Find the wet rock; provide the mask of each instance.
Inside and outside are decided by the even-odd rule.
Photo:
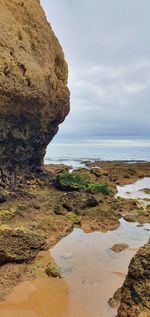
[[[149,214],[150,216],[150,205],[149,204],[146,206],[146,210],[147,214]]]
[[[1,225],[0,228],[0,264],[6,263],[9,262],[24,262],[22,261],[28,262],[34,259],[36,256],[39,250],[44,246],[45,242],[45,238],[41,235],[32,231],[28,230],[23,227],[18,228],[16,227],[14,228],[7,225]]]
[[[119,253],[125,250],[129,247],[128,244],[122,243],[118,244],[114,244],[111,248],[111,250],[117,253]]]
[[[145,188],[140,190],[140,191],[144,192],[146,194],[150,194],[150,188]]]
[[[137,215],[129,214],[127,214],[123,217],[125,221],[126,220],[128,222],[137,222],[138,218]]]
[[[142,208],[136,209],[131,211],[130,214],[126,214],[124,217],[125,220],[129,222],[136,222],[138,221],[140,223],[149,223],[150,221],[150,213],[147,207],[146,208]]]
[[[108,302],[111,307],[116,308],[118,307],[121,301],[122,295],[122,288],[120,288],[114,293],[113,297],[110,298]]]
[[[57,278],[61,278],[61,274],[59,270],[59,269],[56,264],[49,264],[46,268],[45,270],[46,274],[50,277]]]
[[[135,226],[139,227],[143,227],[145,225],[142,224],[138,224]],[[145,229],[144,228],[144,230],[145,230]]]
[[[118,228],[120,224],[119,219],[120,219],[120,215],[114,212],[112,212],[110,204],[104,203],[96,207],[88,209],[86,211],[83,215],[81,219],[81,227],[85,233],[86,232],[99,231],[106,232],[109,230],[114,230]]]
[[[69,191],[75,191],[86,190],[92,194],[101,193],[107,195],[111,192],[110,191],[107,184],[100,183],[92,181],[93,178],[90,173],[86,171],[85,173],[84,169],[82,169],[72,173],[65,172],[61,173],[57,176],[56,183],[56,187],[59,189]],[[87,180],[90,178],[90,181]]]
[[[40,173],[47,145],[58,131],[58,126],[65,118],[69,111],[69,94],[67,84],[68,71],[63,52],[59,43],[46,19],[45,15],[40,5],[40,1],[33,0],[19,1],[14,0],[10,1],[0,1],[0,53],[1,57],[0,64],[0,147],[1,169],[5,182],[9,181],[10,174],[22,172],[28,174],[32,171]]]
[[[109,171],[104,169],[93,167],[91,170],[91,174],[92,172],[95,176],[99,177],[103,176],[101,175],[108,176],[109,175]]]
[[[90,208],[94,207],[98,205],[98,202],[96,198],[92,195],[88,193],[76,192],[68,192],[70,193],[66,193],[60,197],[60,201],[59,202],[62,206],[62,208],[64,208],[68,211],[72,211],[77,213],[78,214],[82,213],[82,209],[83,209]]]
[[[80,216],[72,212],[68,212],[66,215],[66,218],[74,224],[78,224],[76,225],[80,224],[81,218]]]
[[[89,192],[94,194],[95,193],[101,193],[107,195],[111,192],[110,191],[107,185],[104,184],[90,183],[87,185],[87,188]]]
[[[54,210],[54,211],[56,215],[66,215],[67,211],[61,204],[60,204],[56,206]]]
[[[49,164],[45,165],[45,170],[55,175],[59,173],[66,172],[68,172],[71,167],[68,166],[63,164]]]
[[[0,203],[2,203],[6,202],[6,197],[4,195],[0,194]]]
[[[130,263],[128,273],[124,283],[122,289],[121,303],[118,310],[117,317],[149,317],[150,309],[150,240],[145,246],[139,249],[139,250],[133,258]]]
[[[76,191],[84,189],[86,189],[86,180],[80,175],[74,174],[76,173],[63,172],[58,175],[56,181],[56,187],[59,189],[66,191],[71,191],[75,190]]]
[[[91,168],[95,168],[99,167],[101,169],[107,170],[109,173],[109,179],[113,182],[118,183],[118,185],[123,185],[135,182],[138,178],[141,178],[146,176],[149,177],[150,175],[150,163],[148,162],[142,162],[114,161],[97,161],[93,162],[88,162],[86,165]]]

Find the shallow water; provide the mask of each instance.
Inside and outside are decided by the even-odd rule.
[[[150,194],[147,194],[143,191],[142,190],[146,188],[150,189],[150,177],[144,177],[144,178],[139,180],[134,183],[128,185],[122,186],[117,186],[117,192],[116,197],[129,198],[138,199],[139,201],[138,203],[139,207],[145,207],[150,204]]]
[[[148,241],[149,232],[144,229],[150,228],[148,224],[141,228],[136,226],[136,223],[128,223],[121,218],[121,225],[117,230],[105,233],[98,232],[90,233],[85,233],[80,229],[76,229],[50,250],[52,256],[62,272],[63,279],[50,279],[47,277],[35,280],[34,282],[26,282],[16,287],[6,301],[0,304],[0,316],[3,317],[92,317],[114,317],[116,312],[107,304],[108,299],[112,296],[115,290],[122,285],[130,260],[136,252],[138,248]],[[130,246],[127,250],[120,253],[114,253],[110,249],[114,243],[126,243]]]

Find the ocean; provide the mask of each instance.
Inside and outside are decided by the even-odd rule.
[[[80,167],[84,161],[107,160],[119,160],[140,161],[150,161],[150,143],[148,142],[120,141],[104,141],[96,143],[81,143],[77,144],[77,143],[73,144],[67,143],[55,143],[54,141],[48,146],[45,158],[45,163],[47,164],[51,163],[56,164],[65,164],[74,167]]]

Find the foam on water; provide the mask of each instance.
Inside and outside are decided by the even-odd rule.
[[[47,164],[51,163],[58,164],[65,164],[74,167],[83,167],[82,162],[86,161],[105,160],[117,160],[140,161],[149,161],[150,157],[150,146],[137,146],[129,144],[121,144],[111,143],[90,144],[92,143],[86,144],[58,144],[53,142],[47,147],[47,152],[45,158],[45,163]]]

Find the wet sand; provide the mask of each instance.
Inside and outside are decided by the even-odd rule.
[[[138,248],[148,241],[149,233],[144,228],[150,227],[148,224],[141,228],[136,226],[136,223],[128,223],[122,219],[120,227],[114,231],[106,233],[96,232],[87,234],[80,229],[76,229],[50,250],[53,258],[59,267],[62,273],[62,279],[49,279],[46,275],[41,277],[32,282],[25,282],[16,287],[12,293],[5,302],[0,303],[0,316],[3,317],[90,317],[114,317],[117,312],[107,304],[108,299],[112,296],[115,290],[122,285],[127,272],[128,264]],[[129,249],[117,254],[110,249],[114,243],[119,243],[121,242],[129,244]],[[46,253],[46,257],[50,257],[49,253]]]

